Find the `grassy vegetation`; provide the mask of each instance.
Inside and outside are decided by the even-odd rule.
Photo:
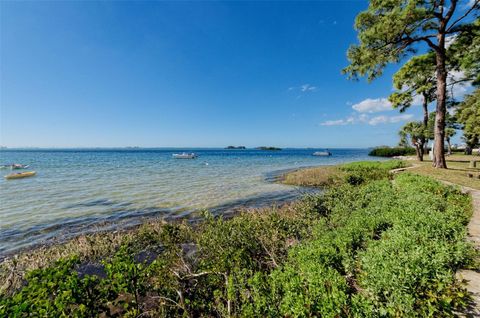
[[[301,169],[287,173],[283,178],[282,182],[289,185],[308,186],[322,187],[329,186],[338,182],[344,178],[344,173],[336,166],[323,166],[321,167],[315,167],[311,168]]]
[[[115,239],[110,249],[103,248],[97,253],[77,253],[73,243],[68,257],[57,257],[22,276],[22,284],[9,287],[0,297],[0,317],[25,317],[33,313],[47,317],[71,316],[82,317],[94,316],[157,317],[189,316],[298,317],[353,317],[452,316],[453,310],[463,305],[468,297],[460,283],[455,280],[455,270],[472,263],[473,249],[465,240],[465,227],[472,212],[470,198],[454,188],[441,185],[432,179],[406,173],[396,176],[392,183],[388,171],[402,162],[348,164],[339,168],[342,173],[341,181],[320,195],[309,196],[299,202],[283,207],[246,212],[227,220],[205,213],[205,219],[195,226],[185,223],[152,225]],[[82,270],[87,259],[96,261],[101,268],[97,275],[86,275]],[[9,265],[27,261],[20,258]]]
[[[379,147],[372,149],[369,154],[371,156],[388,157],[401,156],[414,155],[415,153],[415,149],[410,147],[411,148],[403,147]]]
[[[365,181],[373,179],[387,178],[391,177],[389,171],[393,169],[406,167],[408,165],[406,162],[397,160],[390,160],[392,161],[380,162],[359,162],[333,166],[322,166],[297,170],[286,174],[283,178],[282,182],[286,184],[304,186],[325,187],[334,185],[338,185],[350,182],[351,183],[361,183]]]
[[[414,161],[415,167],[408,171],[422,175],[434,177],[435,179],[451,182],[460,185],[480,190],[480,157],[478,156],[457,154],[447,157],[447,163],[448,169],[436,169],[432,167],[432,163],[426,155],[423,162]],[[469,168],[469,162],[473,160],[477,160],[477,168]]]

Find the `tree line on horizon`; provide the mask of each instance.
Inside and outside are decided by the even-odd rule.
[[[382,75],[384,69],[387,65],[399,63],[406,58],[411,58],[393,75],[393,84],[395,91],[388,97],[393,107],[404,113],[420,97],[423,109],[423,121],[408,122],[400,131],[401,143],[411,142],[416,149],[418,160],[423,160],[424,149],[429,140],[434,139],[433,167],[447,169],[445,157],[445,140],[450,150],[450,139],[455,133],[455,129],[463,129],[463,138],[468,148],[472,149],[480,141],[480,21],[478,17],[480,9],[480,0],[465,1],[451,0],[371,0],[367,9],[356,16],[355,28],[358,32],[359,44],[351,45],[346,54],[351,64],[342,70],[350,78],[366,77],[369,82]],[[476,89],[461,102],[455,100],[452,92],[455,85],[469,82],[473,84]],[[428,106],[435,101],[435,111],[429,112]]]

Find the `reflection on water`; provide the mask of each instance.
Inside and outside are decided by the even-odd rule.
[[[0,165],[14,162],[28,164],[38,173],[34,178],[0,181],[0,255],[20,248],[48,241],[56,237],[68,237],[87,232],[135,225],[150,217],[175,218],[187,216],[199,209],[207,208],[218,214],[226,213],[240,206],[249,207],[267,205],[277,201],[288,201],[296,198],[302,193],[301,189],[270,182],[280,170],[368,159],[367,149],[334,149],[332,157],[313,157],[314,149],[288,149],[280,151],[195,149],[200,158],[193,160],[172,159],[172,153],[180,150],[164,149],[140,149],[136,150],[46,150],[24,151],[0,150]],[[8,174],[9,170],[2,170],[3,174]]]

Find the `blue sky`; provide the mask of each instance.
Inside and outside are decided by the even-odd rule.
[[[347,65],[346,49],[357,40],[353,25],[356,14],[367,7],[367,1],[263,2],[1,2],[0,144],[5,146],[66,147],[115,147],[130,146],[153,147],[189,146],[196,147],[222,147],[229,145],[299,147],[364,147],[398,143],[397,130],[407,120],[420,117],[420,108],[415,107],[404,115],[392,110],[384,99],[391,91],[391,76],[397,67],[388,67],[383,77],[371,83],[350,81],[339,71]]]

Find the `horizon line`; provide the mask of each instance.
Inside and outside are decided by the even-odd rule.
[[[74,146],[70,147],[56,146],[51,146],[47,147],[41,146],[17,146],[13,147],[5,146],[0,146],[0,150],[23,150],[27,149],[31,150],[33,149],[46,150],[59,149],[57,150],[68,149],[66,150],[75,149],[127,149],[131,150],[138,149],[222,149],[229,150],[225,148],[229,146],[222,147],[196,146],[156,146],[152,147],[130,146]],[[382,146],[351,147],[325,147],[317,146],[313,147],[309,146],[299,147],[294,147],[288,146],[286,147],[277,147],[282,149],[366,149],[371,148],[380,147]],[[242,150],[253,150],[260,147],[276,147],[278,146],[257,146],[251,147],[239,145],[234,147],[244,147],[246,148]],[[229,149],[232,150],[241,150],[243,149]]]

